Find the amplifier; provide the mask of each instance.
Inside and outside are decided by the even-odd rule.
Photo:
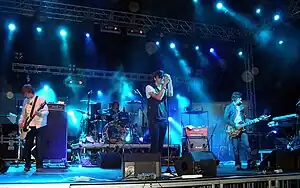
[[[65,111],[65,106],[67,105],[64,104],[50,103],[48,105],[47,103],[48,109],[48,110],[53,111]]]
[[[201,137],[205,136],[206,138],[208,135],[208,128],[191,128],[187,127],[186,126],[185,131],[186,136],[191,137],[197,136],[198,138],[198,136]]]
[[[19,153],[21,145],[20,141],[18,139],[9,137],[4,137],[6,136],[1,135],[0,140],[0,158],[2,158],[6,160],[17,160],[19,157]]]

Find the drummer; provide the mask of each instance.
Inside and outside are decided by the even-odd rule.
[[[113,121],[115,118],[116,114],[118,114],[120,112],[119,107],[119,102],[115,101],[112,103],[110,103],[110,108],[108,112],[109,116],[108,118],[108,122]]]

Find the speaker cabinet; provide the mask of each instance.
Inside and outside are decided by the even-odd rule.
[[[260,163],[259,168],[262,170],[270,170],[281,169],[285,172],[292,172],[299,171],[300,169],[300,162],[299,160],[300,150],[296,150],[292,151],[288,150],[274,150]]]
[[[118,152],[98,152],[97,155],[97,164],[100,168],[107,169],[120,169],[121,167],[122,158],[120,153]]]
[[[204,176],[202,177],[216,177],[217,173],[217,160],[213,153],[211,152],[192,152],[184,154],[180,159],[178,159],[175,163],[175,167],[176,171],[179,176],[186,175],[198,175],[200,174]]]
[[[44,160],[61,161],[67,161],[67,123],[68,123],[67,119],[67,115],[65,111],[51,110],[49,108],[49,112],[47,126],[43,128],[42,133],[42,146],[43,158]]]
[[[138,175],[145,174],[151,174],[155,175],[156,179],[161,177],[161,157],[159,153],[124,153],[123,157],[122,166],[123,178],[127,178],[138,177]]]
[[[0,159],[0,173],[2,174],[7,172],[10,166],[10,164],[2,159],[1,157]]]

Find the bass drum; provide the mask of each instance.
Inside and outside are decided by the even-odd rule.
[[[124,142],[126,130],[125,127],[123,127],[121,123],[117,121],[112,121],[105,125],[105,126],[103,130],[103,137],[104,143],[109,144],[123,144]]]

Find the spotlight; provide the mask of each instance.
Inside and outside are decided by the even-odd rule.
[[[156,45],[159,46],[160,42],[158,41],[156,41]]]
[[[284,44],[283,43],[283,41],[281,40],[277,43],[280,45]]]
[[[177,94],[176,97],[178,100],[180,98],[180,94]]]
[[[61,37],[66,37],[67,35],[67,34],[66,30],[62,29],[61,28],[60,33]]]
[[[219,2],[219,3],[216,4],[217,9],[219,9],[219,10],[223,8],[223,4]]]
[[[43,89],[46,90],[50,89],[49,88],[49,86],[48,85],[44,85]]]
[[[74,116],[74,111],[70,110],[68,112],[69,117],[70,116]]]
[[[193,0],[194,3],[197,3],[199,1],[197,0]]]
[[[198,51],[199,50],[199,46],[195,46],[195,50]]]
[[[97,92],[98,96],[102,96],[103,95],[102,91],[98,90]]]
[[[238,53],[239,56],[242,56],[243,54],[242,50],[241,52],[240,50]]]
[[[256,9],[256,14],[260,14],[261,13],[261,9],[259,8]]]
[[[210,48],[210,53],[213,53],[214,52],[214,48]]]
[[[174,119],[172,117],[168,117],[168,121],[170,122]]]
[[[11,22],[8,26],[8,27],[10,31],[14,31],[16,29],[16,25],[12,23]]]
[[[87,33],[84,35],[88,38],[91,36],[89,35],[91,34]]]
[[[170,48],[173,49],[176,47],[174,43],[170,43]]]
[[[37,27],[36,30],[36,31],[40,33],[41,31],[42,33],[42,28],[41,27]]]
[[[273,21],[277,21],[281,18],[280,17],[277,13],[276,15],[274,15],[273,19],[275,20]]]

